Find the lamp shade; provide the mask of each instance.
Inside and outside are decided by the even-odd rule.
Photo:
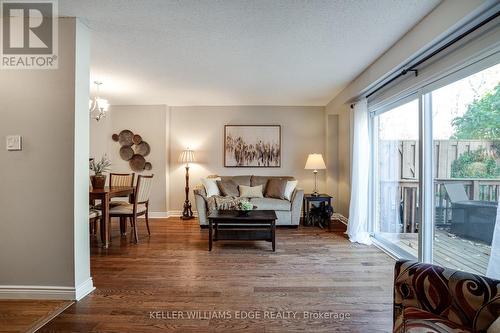
[[[326,166],[322,156],[322,154],[316,154],[312,153],[314,154],[309,154],[306,162],[305,169],[311,170],[315,170],[326,169]]]
[[[194,151],[188,148],[183,151],[182,152],[179,157],[179,162],[183,163],[187,163],[194,162],[195,160]]]

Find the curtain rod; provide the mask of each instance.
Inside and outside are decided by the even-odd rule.
[[[405,75],[409,72],[414,72],[416,77],[418,74],[418,69],[415,68],[420,65],[452,45],[464,38],[471,33],[480,28],[486,24],[492,21],[500,15],[500,11],[497,11],[491,16],[459,35],[420,60],[413,64],[409,65],[398,74],[394,77],[385,82],[365,96],[368,98],[379,91],[386,86],[393,82],[397,79]],[[353,104],[351,104],[351,108],[353,108]]]

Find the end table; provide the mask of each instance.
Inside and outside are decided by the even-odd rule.
[[[313,194],[305,194],[303,200],[303,226],[310,226],[314,225],[314,221],[312,219],[311,213],[312,203],[318,203],[320,206],[323,202],[325,206],[332,207],[332,212],[333,210],[332,201],[333,197],[327,194],[311,195]],[[325,228],[325,224],[330,222],[324,220],[318,222],[318,227]]]

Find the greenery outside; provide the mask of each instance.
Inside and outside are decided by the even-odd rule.
[[[452,163],[451,178],[496,178],[500,177],[500,84],[498,84],[493,91],[487,93],[482,96],[469,105],[464,115],[453,120],[454,134],[451,139],[464,140],[475,140],[494,141],[491,152],[483,148],[461,154],[459,158]]]

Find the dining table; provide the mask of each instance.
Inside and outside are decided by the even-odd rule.
[[[89,196],[90,202],[95,202],[95,200],[99,200],[101,202],[102,218],[100,225],[100,233],[102,245],[104,248],[108,248],[111,240],[111,222],[109,214],[110,204],[111,199],[115,197],[125,197],[133,194],[134,190],[133,186],[109,186],[102,188],[96,188],[90,187],[89,192]]]

